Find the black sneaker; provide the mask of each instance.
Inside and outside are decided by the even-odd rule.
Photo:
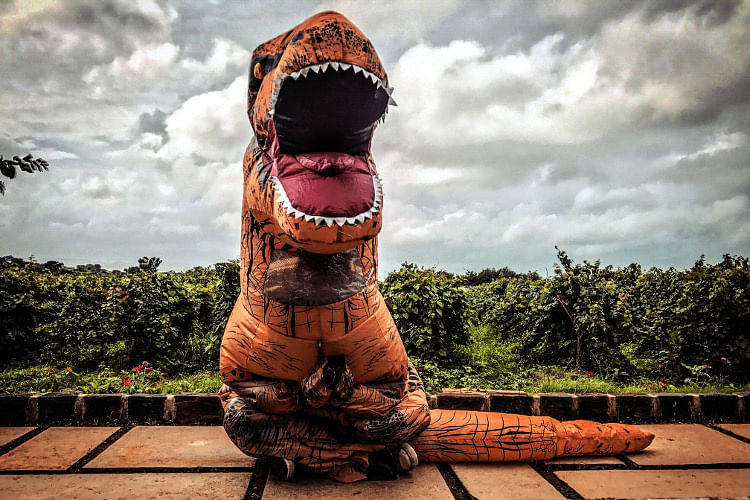
[[[398,472],[408,472],[415,468],[419,464],[417,455],[414,449],[408,443],[404,443],[398,451],[397,456]]]
[[[268,457],[269,467],[271,473],[277,478],[283,481],[290,481],[293,479],[295,472],[295,463],[291,460],[278,457]]]
[[[395,480],[398,478],[397,473],[398,466],[394,455],[388,448],[369,454],[369,466],[367,472],[367,479],[376,481],[391,480]]]
[[[399,472],[408,472],[415,468],[418,464],[418,458],[416,452],[408,443],[404,443],[399,448],[393,449],[386,449],[373,453],[369,453],[369,465],[367,473],[368,480],[397,480]]]

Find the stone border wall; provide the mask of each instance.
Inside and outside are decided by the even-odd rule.
[[[532,394],[512,391],[483,391],[448,389],[429,398],[430,407],[441,409],[487,411],[533,415],[548,415],[561,420],[582,419],[635,424],[656,423],[741,423],[750,421],[750,392],[729,394],[719,393],[689,394],[662,393],[658,394],[580,394],[552,393]],[[0,426],[48,425],[55,424],[80,425],[97,425],[119,423],[162,425],[221,425],[223,412],[217,395],[204,393],[164,394],[103,394],[52,393],[43,395],[19,394],[0,394]]]

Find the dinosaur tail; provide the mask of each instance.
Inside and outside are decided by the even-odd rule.
[[[582,420],[562,422],[550,417],[453,410],[432,410],[430,425],[410,442],[422,462],[491,462],[547,460],[557,457],[580,455],[612,455],[639,451],[645,448],[652,442],[654,435],[630,425],[618,424],[603,424]]]

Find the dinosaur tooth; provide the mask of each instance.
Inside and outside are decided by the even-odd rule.
[[[343,63],[339,63],[339,65],[344,72],[353,66],[350,64]]]
[[[352,65],[353,70],[355,74],[359,74],[357,73],[362,72],[365,71],[360,67],[356,65]]]
[[[330,65],[335,71],[338,71],[339,69],[339,63],[337,62],[331,62]]]
[[[398,106],[398,105],[395,100],[394,100],[392,96],[389,96],[389,98],[388,105],[393,106]]]
[[[300,70],[300,74],[304,77],[307,77],[308,73],[310,69],[310,67],[307,67]]]
[[[310,67],[311,70],[317,74],[320,70],[320,66],[318,65],[314,65]]]
[[[321,68],[323,73],[325,73],[328,68],[330,63],[324,63],[320,65]]]

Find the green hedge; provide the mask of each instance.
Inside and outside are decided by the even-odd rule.
[[[52,272],[39,265],[6,261],[0,270],[0,358],[3,366],[27,366],[42,363],[84,370],[105,368],[125,369],[147,360],[170,372],[180,373],[217,368],[220,339],[230,311],[239,293],[239,267],[236,261],[218,264],[212,268],[195,268],[183,273],[158,273],[144,266],[125,273]]]
[[[702,258],[689,270],[643,269],[635,264],[618,269],[591,262],[575,263],[560,250],[554,276],[542,277],[535,273],[486,272],[494,281],[472,286],[483,273],[459,276],[406,264],[386,277],[380,285],[409,353],[426,372],[456,371],[455,375],[476,374],[476,379],[495,377],[503,370],[521,374],[536,367],[552,365],[581,372],[590,371],[613,380],[642,377],[689,378],[711,366],[711,372],[729,382],[748,383],[750,364],[750,269],[749,258],[728,255],[712,266]],[[179,273],[159,273],[147,258],[126,273],[69,272],[57,265],[48,267],[8,258],[0,260],[0,365],[4,368],[46,364],[84,370],[99,369],[126,370],[146,359],[173,374],[217,369],[220,337],[239,290],[239,269],[236,261]]]
[[[750,371],[750,274],[748,258],[726,255],[717,265],[707,265],[703,257],[689,270],[653,268],[644,272],[636,263],[624,268],[601,267],[600,262],[576,264],[563,252],[559,250],[560,265],[556,266],[554,276],[542,278],[535,274],[504,278],[473,288],[471,306],[474,321],[488,326],[496,338],[518,343],[521,360],[527,365],[555,365],[593,372],[610,378],[657,377],[676,379],[693,375],[704,366],[731,382],[747,383]]]

